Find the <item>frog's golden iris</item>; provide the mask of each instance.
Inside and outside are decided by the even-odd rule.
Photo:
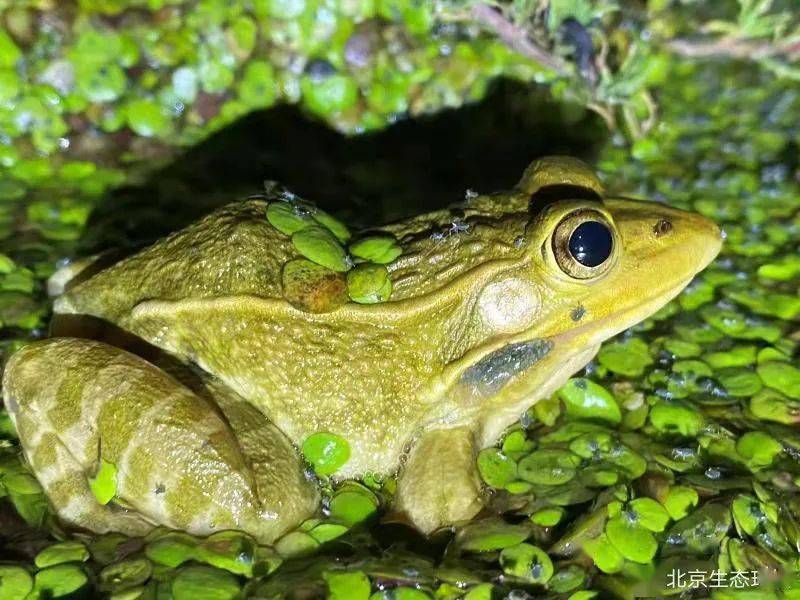
[[[378,229],[397,238],[403,252],[387,266],[394,290],[387,302],[369,305],[347,303],[326,313],[302,312],[288,303],[281,293],[281,266],[298,256],[290,240],[266,222],[264,201],[249,200],[224,207],[197,223],[92,276],[78,278],[55,303],[54,334],[63,336],[28,345],[11,358],[4,375],[3,395],[27,457],[60,517],[69,525],[140,535],[160,524],[202,535],[222,529],[241,529],[268,543],[298,524],[318,508],[318,488],[303,476],[304,465],[296,449],[313,433],[329,432],[348,440],[352,456],[333,479],[400,473],[393,510],[425,532],[471,518],[481,507],[481,488],[474,458],[535,402],[549,395],[593,357],[602,341],[657,311],[715,257],[721,245],[719,228],[703,217],[652,203],[606,197],[600,181],[580,161],[553,157],[533,162],[513,191],[471,198],[458,212],[441,210]],[[114,499],[101,505],[88,484],[103,465],[114,465]],[[436,235],[457,222],[462,226],[450,235]],[[76,322],[101,324],[92,330],[75,328]]]

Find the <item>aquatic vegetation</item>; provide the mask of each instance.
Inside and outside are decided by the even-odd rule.
[[[136,540],[117,535],[65,539],[49,513],[41,488],[20,460],[7,414],[0,419],[0,491],[15,529],[38,542],[30,548],[21,546],[0,569],[0,598],[61,597],[93,587],[118,597],[137,598],[151,594],[278,597],[294,589],[341,598],[487,598],[517,590],[573,600],[584,600],[601,591],[622,599],[652,581],[666,593],[669,570],[759,571],[763,578],[757,592],[766,598],[792,597],[800,537],[800,471],[797,466],[800,383],[798,356],[800,202],[795,155],[800,101],[788,77],[797,69],[784,48],[797,24],[777,3],[741,2],[738,11],[711,19],[701,46],[690,34],[683,10],[652,2],[650,35],[670,39],[678,54],[767,46],[780,52],[744,57],[754,65],[679,60],[644,44],[613,70],[597,74],[601,83],[594,90],[557,81],[554,93],[598,102],[631,139],[615,134],[597,159],[607,185],[710,215],[723,225],[727,240],[720,260],[659,314],[603,347],[592,367],[537,406],[496,447],[483,450],[476,459],[496,516],[461,526],[452,540],[433,537],[425,554],[401,533],[390,550],[375,541],[387,533],[376,524],[393,489],[394,480],[326,485],[321,513],[268,548],[241,534],[225,532],[202,539],[171,531]],[[329,20],[314,19],[307,2],[258,1],[247,12],[204,1],[192,17],[179,0],[159,3],[83,0],[84,19],[53,10],[50,15],[66,26],[64,37],[35,26],[40,15],[35,6],[12,9],[0,3],[8,29],[0,32],[0,228],[5,254],[0,255],[0,319],[4,354],[43,334],[47,313],[44,282],[86,229],[96,199],[251,111],[290,101],[350,134],[377,129],[406,113],[414,115],[480,98],[489,78],[503,73],[525,80],[553,81],[552,73],[498,41],[467,28],[434,39],[429,34],[435,18],[427,8],[379,3],[364,9],[342,4]],[[386,301],[392,289],[383,265],[398,258],[397,240],[370,236],[353,241],[339,219],[301,202],[271,201],[264,217],[306,257],[283,265],[283,293],[296,307],[313,312],[330,310],[348,301]],[[599,35],[618,11],[612,4],[574,2],[540,17],[535,42],[549,38],[568,17]],[[304,456],[322,480],[347,462],[347,441],[322,432],[303,445]],[[113,465],[105,462],[91,483],[99,500],[115,495]],[[107,24],[133,6],[139,8],[116,30]],[[504,15],[522,17],[527,3],[515,1]],[[651,95],[659,107],[658,120],[648,124]],[[297,70],[282,68],[293,55],[301,58]],[[714,598],[737,597],[728,589],[714,591]],[[202,26],[207,44],[196,44]],[[373,26],[375,13],[387,21]]]

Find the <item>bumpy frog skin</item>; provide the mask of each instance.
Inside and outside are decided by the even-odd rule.
[[[719,253],[721,231],[706,218],[653,203],[606,197],[598,179],[579,161],[554,157],[533,162],[513,191],[473,198],[458,209],[437,211],[378,229],[395,235],[404,252],[388,266],[394,288],[389,301],[368,306],[349,302],[321,315],[296,309],[282,297],[281,266],[298,255],[289,238],[268,224],[263,199],[231,204],[146,249],[73,285],[55,304],[57,320],[103,323],[103,342],[71,333],[27,346],[11,357],[4,376],[4,400],[19,432],[25,454],[62,520],[75,527],[140,535],[160,524],[202,536],[221,529],[241,529],[268,543],[315,512],[320,497],[296,449],[314,432],[331,432],[349,441],[352,456],[333,479],[400,473],[392,511],[425,532],[470,519],[481,509],[481,485],[476,469],[476,452],[490,445],[534,403],[549,395],[592,359],[602,341],[649,316],[676,295]],[[596,267],[574,257],[574,232],[585,221],[611,234],[610,256]],[[116,494],[110,503],[100,504],[89,486],[103,464],[116,468]]]

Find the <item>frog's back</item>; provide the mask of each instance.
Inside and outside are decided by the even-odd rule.
[[[289,238],[270,226],[265,217],[267,203],[262,200],[248,200],[226,206],[182,230],[115,264],[73,287],[55,302],[56,313],[72,313],[96,316],[118,324],[139,303],[150,299],[169,300],[251,295],[266,298],[281,298],[280,274],[282,265],[296,254]]]

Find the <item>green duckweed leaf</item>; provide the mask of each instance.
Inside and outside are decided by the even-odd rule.
[[[337,239],[342,244],[346,243],[350,239],[351,235],[347,227],[340,221],[328,213],[320,209],[315,208],[312,212],[312,218],[319,224],[331,232]]]
[[[492,518],[470,523],[461,529],[456,536],[456,541],[460,549],[467,552],[486,552],[498,550],[519,544],[526,540],[530,535],[530,529],[522,525],[514,525]]]
[[[776,362],[767,362],[758,365],[757,372],[764,384],[795,400],[800,400],[800,370],[788,363],[775,361]]]
[[[347,275],[347,292],[352,301],[362,304],[374,304],[388,300],[392,291],[392,286],[388,271],[383,265],[368,263],[363,263],[355,266]]]
[[[577,565],[571,564],[558,570],[548,582],[548,588],[557,593],[565,593],[576,589],[583,585],[586,580],[586,572]]]
[[[750,397],[756,394],[762,389],[763,385],[759,376],[750,369],[737,368],[723,370],[717,373],[717,378],[723,386],[729,395],[736,397]]]
[[[207,563],[215,567],[226,570],[238,575],[252,576],[254,562],[257,545],[254,539],[248,535],[237,531],[221,531],[210,536],[201,542],[195,553],[195,560]]]
[[[499,558],[501,566],[506,574],[512,575],[536,584],[544,584],[552,577],[554,570],[553,564],[547,553],[535,546],[525,543],[503,548]]]
[[[718,370],[731,367],[742,367],[754,364],[756,360],[757,347],[750,345],[744,346],[738,345],[728,351],[724,352],[713,352],[703,356],[703,360],[713,369]]]
[[[545,527],[552,527],[558,524],[565,515],[565,510],[560,507],[549,507],[533,513],[530,518],[533,523]]]
[[[764,389],[750,399],[749,408],[752,413],[759,419],[767,421],[773,421],[785,424],[792,424],[800,422],[800,403],[791,400],[782,394],[772,389]]]
[[[371,589],[371,584],[366,574],[361,571],[327,571],[323,573],[323,578],[327,584],[328,588],[328,598],[332,600],[366,600],[370,597]]]
[[[492,600],[494,597],[494,586],[489,583],[483,583],[473,587],[463,596],[463,600]]]
[[[90,556],[86,547],[83,543],[76,541],[67,541],[55,544],[46,548],[37,554],[34,560],[35,564],[39,569],[63,563],[72,562],[84,562],[88,560]]]
[[[40,593],[34,597],[57,598],[69,595],[75,593],[86,585],[89,581],[87,576],[81,567],[73,563],[66,563],[45,568],[36,573],[34,580],[34,587],[33,594]]]
[[[508,484],[515,480],[517,476],[517,465],[515,461],[507,456],[499,450],[495,448],[488,448],[481,451],[478,456],[477,463],[480,474],[484,481],[489,485],[496,488],[503,488]]]
[[[239,597],[240,587],[236,577],[226,571],[206,566],[194,565],[182,569],[173,580],[172,587],[172,593],[174,600],[195,600],[199,598],[206,600],[233,600]]]
[[[2,482],[8,491],[14,493],[22,495],[37,494],[41,494],[42,490],[41,486],[34,476],[25,472],[10,472],[2,477]]]
[[[520,478],[531,483],[546,485],[557,485],[565,483],[574,478],[576,474],[576,469],[580,463],[580,457],[568,451],[555,449],[541,449],[535,451],[520,461],[518,466],[518,470]]]
[[[89,480],[90,489],[97,500],[101,505],[106,505],[113,499],[116,494],[117,488],[117,466],[101,458],[99,468],[95,476]]]
[[[590,380],[583,378],[572,378],[557,393],[565,405],[567,415],[579,419],[595,419],[616,424],[620,422],[622,417],[619,407],[613,395],[600,385]]]
[[[152,564],[146,558],[132,558],[134,559],[125,560],[106,566],[99,574],[99,583],[102,590],[113,592],[117,592],[134,588],[147,582],[153,571]]]
[[[19,566],[11,565],[0,565],[0,600],[16,600],[26,598],[33,586],[33,579],[28,571]]]
[[[266,216],[269,223],[279,231],[284,234],[290,236],[297,232],[314,225],[315,222],[311,216],[312,207],[299,202],[291,202],[278,201],[268,204],[266,211]]]
[[[350,529],[345,525],[334,523],[320,523],[307,532],[321,544],[337,538],[346,533]],[[349,514],[352,514],[352,509]]]
[[[624,565],[625,560],[622,554],[611,543],[606,535],[607,534],[603,534],[598,537],[593,539],[589,539],[583,542],[583,548],[595,564],[599,570],[605,573],[612,574],[621,571]]]
[[[649,419],[652,424],[659,432],[677,434],[688,437],[693,437],[698,435],[705,423],[702,413],[687,403],[680,401],[667,401],[661,400],[650,408]]]
[[[343,466],[350,458],[350,445],[345,439],[335,434],[326,432],[319,432],[307,437],[302,446],[302,452],[306,459],[314,468],[315,472],[321,475],[331,475]]]
[[[756,498],[748,495],[741,494],[734,499],[731,505],[731,510],[737,530],[744,534],[754,536],[760,525],[766,521],[767,517],[761,508],[760,503]]]
[[[126,115],[128,126],[138,135],[145,137],[151,137],[162,136],[169,132],[172,126],[168,113],[160,106],[152,100],[140,99],[131,101],[126,107]]]
[[[366,237],[355,242],[349,246],[349,250],[352,255],[358,258],[371,262],[381,264],[387,264],[392,262],[402,253],[402,249],[397,243],[394,237],[385,235]]]
[[[609,541],[620,553],[625,558],[631,561],[644,564],[650,562],[658,550],[658,543],[650,532],[638,523],[638,519],[632,519],[624,512],[612,518],[607,522],[605,531]]]
[[[287,559],[307,556],[313,554],[319,548],[320,544],[316,539],[307,533],[300,531],[295,531],[289,533],[278,540],[274,546],[278,554],[283,558]]]
[[[770,435],[760,431],[752,431],[746,433],[740,437],[736,444],[736,451],[744,458],[751,469],[758,469],[770,466],[778,455],[782,453],[783,449],[782,444]]]
[[[334,494],[330,502],[330,514],[331,518],[351,527],[368,519],[376,513],[378,508],[378,500],[374,493],[364,486],[355,482],[350,481],[342,485]]]
[[[337,239],[329,230],[318,226],[311,226],[296,232],[292,235],[292,242],[296,250],[307,259],[335,271],[344,272],[350,269],[351,264],[349,258]]]
[[[535,447],[535,443],[527,439],[525,431],[521,429],[516,429],[507,434],[503,441],[502,448],[502,452],[507,455],[514,455],[518,453],[528,453]]]
[[[676,521],[681,519],[686,516],[693,507],[697,506],[699,499],[699,495],[695,489],[685,486],[674,486],[669,489],[667,496],[664,501],[664,505],[671,518]]]
[[[307,312],[316,313],[328,312],[346,303],[348,299],[346,280],[344,274],[332,270],[306,259],[298,259],[285,262],[282,271],[282,291],[286,300],[296,308]]]
[[[179,532],[170,532],[157,538],[149,543],[145,549],[145,556],[150,560],[156,563],[172,568],[179,566],[184,563],[195,558],[197,551],[198,540],[190,535]]]
[[[666,556],[679,554],[684,555],[704,556],[715,552],[728,532],[732,521],[731,512],[728,507],[718,503],[708,503],[673,524],[666,534],[666,543],[663,551]]]
[[[636,520],[638,524],[647,529],[654,532],[662,532],[670,521],[670,515],[663,505],[651,498],[643,497],[632,500],[628,505],[629,509],[636,515]]]
[[[619,341],[604,345],[598,354],[598,362],[614,373],[628,377],[638,377],[643,373],[645,368],[653,363],[647,344],[639,338],[632,338],[625,341]]]

